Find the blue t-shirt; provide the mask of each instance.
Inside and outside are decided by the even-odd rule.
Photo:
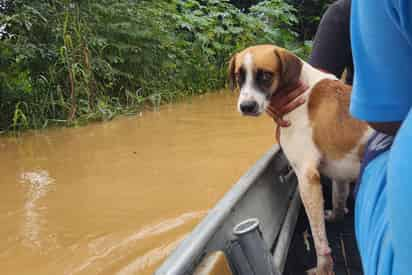
[[[355,70],[354,87],[351,102],[350,110],[353,116],[363,120],[374,122],[402,121],[406,116],[412,103],[412,94],[410,90],[412,84],[412,1],[408,0],[352,0],[351,27],[351,39]]]
[[[412,261],[410,257],[412,250],[412,115],[408,115],[412,102],[412,0],[352,0],[351,33],[352,49],[354,58],[355,74],[350,110],[352,115],[358,119],[375,122],[403,121],[402,127],[399,131],[390,151],[382,154],[368,164],[361,179],[361,184],[356,201],[355,221],[357,238],[364,269],[366,275],[373,274],[383,275],[392,274],[400,275],[405,274],[412,274]]]

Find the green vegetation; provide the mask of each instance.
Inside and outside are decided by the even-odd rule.
[[[22,0],[4,1],[0,2],[0,93],[0,132],[17,131],[29,128],[40,128],[52,125],[74,125],[93,120],[107,120],[121,113],[132,113],[145,104],[158,104],[171,101],[183,96],[201,93],[225,87],[227,61],[233,52],[250,45],[260,43],[274,43],[294,50],[303,57],[309,51],[298,38],[299,23],[295,8],[282,0],[261,1],[244,12],[227,0],[161,0],[157,1],[109,0],[55,0],[51,1],[37,0]],[[1,26],[6,26],[6,33],[1,34]],[[9,3],[2,8],[1,2]]]
[[[298,18],[298,24],[294,25],[294,30],[299,33],[299,38],[304,41],[305,40],[312,40],[315,34],[322,15],[326,10],[327,6],[336,0],[314,0],[310,1],[298,0],[292,0],[295,2],[299,2],[295,6],[296,10],[296,14]]]

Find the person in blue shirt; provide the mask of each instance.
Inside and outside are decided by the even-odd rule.
[[[355,207],[355,229],[365,275],[377,274],[381,275],[394,274],[412,274],[412,262],[408,254],[412,249],[412,202],[412,164],[412,115],[410,111],[412,104],[411,78],[412,68],[412,3],[408,0],[352,0],[351,37],[354,60],[355,74],[350,109],[352,116],[368,122],[377,132],[370,141],[365,155]]]

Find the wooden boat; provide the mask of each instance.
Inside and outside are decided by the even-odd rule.
[[[235,184],[208,214],[178,246],[154,274],[159,275],[205,274],[270,275],[288,274],[293,275],[306,274],[306,270],[316,265],[316,261],[313,244],[308,228],[309,228],[297,189],[297,180],[286,159],[276,144]],[[328,235],[334,255],[335,265],[335,274],[340,275],[346,274],[357,275],[362,274],[353,236],[353,221],[349,216],[344,223],[328,227]]]

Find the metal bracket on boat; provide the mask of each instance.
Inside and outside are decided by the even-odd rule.
[[[262,238],[262,234],[259,228],[259,220],[255,218],[251,218],[243,221],[234,227],[233,232],[236,237],[236,239],[232,242],[230,252],[231,264],[236,271],[236,274],[243,275],[276,275],[281,274],[276,271],[270,252]]]
[[[281,171],[279,177],[279,181],[283,184],[288,182],[290,177],[295,173],[290,165],[287,165],[286,168],[283,169],[283,171]]]

